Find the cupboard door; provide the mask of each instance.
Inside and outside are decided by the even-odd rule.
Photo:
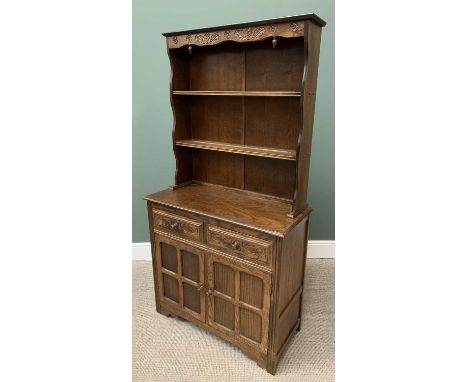
[[[267,353],[271,279],[270,274],[255,267],[247,265],[231,258],[213,254],[208,254],[208,324],[251,345],[256,346],[263,352]]]
[[[200,250],[175,240],[160,236],[156,236],[155,242],[159,292],[159,299],[162,304],[168,304],[181,310],[193,316],[198,320],[205,321],[205,305],[204,284],[205,280],[204,263],[204,253]]]

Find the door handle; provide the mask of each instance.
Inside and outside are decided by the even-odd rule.
[[[206,285],[203,283],[201,283],[197,289],[199,292],[204,291],[202,290],[206,288]]]
[[[211,296],[213,294],[213,290],[210,288],[208,288],[205,293],[206,293],[207,296]]]

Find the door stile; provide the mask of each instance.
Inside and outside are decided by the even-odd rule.
[[[235,293],[234,297],[235,311],[235,333],[239,335],[240,329],[240,309],[239,305],[240,297],[240,272],[239,270],[235,270]]]
[[[158,281],[159,289],[158,287],[159,293],[159,301],[162,301],[164,298],[164,288],[162,272],[161,248],[160,243],[162,243],[158,240],[155,241],[156,245],[156,257],[157,267]]]
[[[184,295],[183,290],[182,269],[182,265],[181,252],[180,248],[176,247],[177,252],[177,256],[178,272],[177,271],[178,277],[178,281],[179,291],[178,289],[179,295],[179,307],[184,310]]]
[[[208,321],[209,325],[214,326],[214,299],[213,294],[209,292],[213,290],[214,290],[213,269],[213,258],[211,254],[207,254],[208,258],[206,262],[208,273],[208,287],[206,295],[207,295],[208,311]]]

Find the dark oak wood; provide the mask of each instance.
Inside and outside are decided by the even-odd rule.
[[[296,185],[296,189],[293,208],[290,215],[295,216],[307,206],[307,195],[309,171],[314,117],[319,58],[321,35],[321,28],[311,22],[307,22],[304,49],[305,52],[303,90],[302,101],[302,124],[297,149]]]
[[[151,239],[156,308],[163,315],[181,317],[237,346],[271,374],[275,373],[279,359],[301,324],[304,276],[310,208],[306,204],[321,27],[325,23],[313,14],[288,18],[167,34],[167,45],[171,66],[170,96],[174,118],[173,133],[173,146],[176,163],[175,186],[146,196]]]
[[[304,20],[310,20],[314,22],[318,25],[322,27],[326,25],[325,21],[315,14],[305,14],[301,15],[297,15],[278,18],[261,20],[220,26],[188,30],[173,32],[169,32],[163,33],[163,36],[167,37],[190,34],[208,32],[212,31],[239,28],[256,26],[260,25],[282,23],[288,22],[292,22]]]
[[[207,184],[193,183],[174,190],[168,189],[146,196],[145,199],[152,202],[174,208],[176,210],[182,210],[239,225],[276,236],[282,237],[312,210],[307,208],[303,214],[292,219],[286,216],[290,208],[290,203],[275,198],[271,198],[266,195],[248,192],[236,189]]]

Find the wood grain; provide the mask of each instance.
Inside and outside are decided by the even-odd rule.
[[[238,188],[242,189],[244,185],[243,167],[244,165],[243,157],[235,154],[215,151],[201,150],[193,150],[192,154],[194,179],[200,181],[223,186]]]
[[[247,156],[244,161],[245,171],[245,189],[259,193],[272,195],[278,197],[292,199],[294,195],[295,177],[295,162],[268,158]]]
[[[244,119],[243,104],[242,99],[230,97],[196,97],[191,99],[191,125],[192,133],[190,137],[185,137],[184,140],[188,139],[213,141],[226,143],[241,144],[243,140]],[[177,139],[176,144],[181,141]]]
[[[253,194],[245,191],[213,185],[193,183],[175,190],[168,189],[146,196],[145,199],[159,204],[228,222],[268,233],[277,236],[282,236],[301,220],[301,215],[293,219],[286,217],[291,205],[286,202],[257,194]],[[310,209],[303,213],[310,213]],[[277,161],[282,162],[288,163],[287,161]]]

